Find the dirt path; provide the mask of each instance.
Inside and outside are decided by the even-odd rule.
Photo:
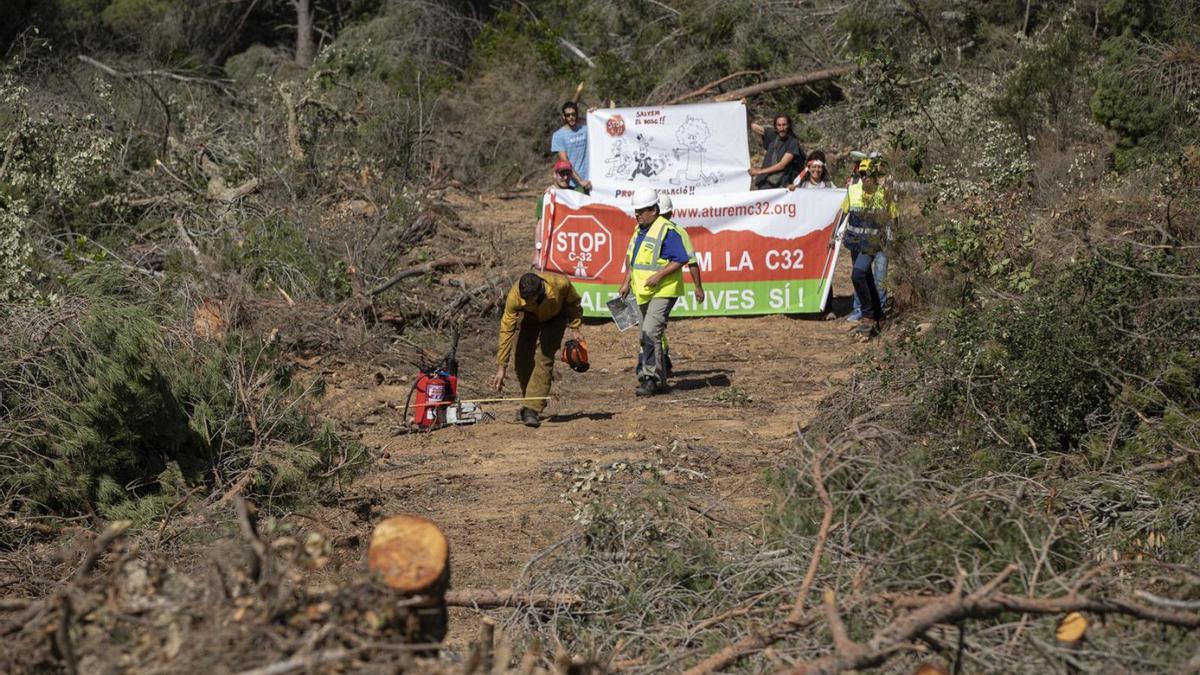
[[[497,419],[483,424],[425,434],[395,435],[408,383],[329,388],[322,412],[345,422],[363,424],[362,442],[384,454],[380,465],[356,484],[355,492],[370,502],[347,527],[364,532],[382,515],[419,513],[440,524],[451,540],[454,587],[508,587],[531,557],[564,536],[571,528],[576,507],[564,498],[575,476],[587,473],[590,467],[614,462],[655,463],[665,469],[669,479],[687,487],[689,500],[734,529],[757,522],[764,497],[763,472],[790,446],[796,426],[811,421],[831,383],[848,377],[855,355],[864,349],[850,338],[845,321],[774,316],[746,318],[709,318],[672,321],[669,330],[675,372],[670,393],[646,400],[634,397],[636,332],[619,333],[610,322],[584,325],[593,367],[587,374],[576,374],[559,364],[547,421],[536,430],[515,423],[516,403],[484,405]],[[475,201],[461,196],[455,205],[472,226],[491,237],[503,253],[504,269],[511,278],[526,268],[532,234],[533,199]],[[464,395],[488,395],[484,384],[494,370],[495,320],[485,320],[474,334],[465,335],[460,352]],[[451,643],[474,633],[474,621],[452,621]],[[849,285],[844,266],[835,290],[845,295]],[[516,387],[510,368],[509,391]]]

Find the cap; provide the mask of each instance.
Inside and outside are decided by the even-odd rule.
[[[633,193],[631,200],[631,205],[635,210],[654,206],[658,204],[659,197],[656,191],[650,188],[637,188]]]
[[[569,161],[559,159],[554,165],[554,171],[573,171],[573,165]]]

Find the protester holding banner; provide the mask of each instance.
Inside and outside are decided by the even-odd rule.
[[[825,162],[826,158],[824,153],[819,150],[815,150],[807,156],[805,169],[788,187],[788,191],[807,188],[832,188],[833,184],[827,173]]]
[[[626,274],[618,293],[622,298],[633,292],[642,314],[640,332],[641,356],[639,360],[637,396],[645,396],[665,392],[667,379],[663,344],[663,337],[671,309],[683,292],[682,267],[692,258],[679,227],[659,214],[658,195],[653,189],[641,188],[634,191],[631,202],[637,226],[629,242],[625,256]]]
[[[845,232],[844,244],[851,254],[853,261],[851,277],[861,309],[862,317],[855,331],[862,339],[867,340],[878,335],[884,315],[873,269],[875,260],[886,244],[886,240],[897,216],[897,210],[894,201],[881,185],[882,167],[878,159],[862,159],[858,169],[860,182],[850,186],[842,204],[842,212],[848,216]]]
[[[510,356],[515,352],[516,372],[523,396],[528,398],[518,412],[518,420],[530,427],[540,426],[540,413],[544,410],[553,378],[554,355],[562,344],[565,330],[569,329],[574,339],[581,340],[580,328],[582,324],[581,298],[569,279],[561,275],[544,272],[537,274],[531,272],[523,275],[515,282],[507,294],[499,329],[497,359],[498,368],[490,384],[498,391],[502,390]]]
[[[580,187],[586,192],[590,192],[592,185],[588,178],[588,131],[586,125],[580,123],[577,102],[568,100],[562,107],[563,126],[555,131],[551,140],[551,152],[556,153],[556,160],[569,162],[572,167],[571,187]]]
[[[574,173],[572,164],[565,160],[557,160],[554,165],[552,181],[552,189],[561,190],[571,190],[586,194],[583,188],[579,186],[572,186]],[[546,201],[549,190],[542,195],[538,204],[536,218],[540,221],[543,216]]]
[[[750,176],[754,177],[753,185],[754,189],[782,188],[788,186],[798,175],[806,157],[804,151],[794,133],[791,117],[785,114],[781,114],[774,118],[773,126],[768,128],[754,122],[750,123],[751,131],[761,136],[765,154],[761,168],[749,170]]]

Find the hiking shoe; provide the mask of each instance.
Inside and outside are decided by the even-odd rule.
[[[640,381],[635,393],[638,396],[651,396],[659,393],[659,389],[651,378],[647,378]]]
[[[880,322],[873,319],[863,318],[852,332],[858,337],[860,341],[865,342],[879,335],[881,327]]]
[[[845,318],[846,321],[852,322],[856,322],[862,320],[862,315],[861,310],[855,310],[848,314]]]
[[[539,414],[533,410],[525,407],[523,407],[519,410],[518,417],[519,421],[526,426],[535,428],[540,426],[541,422]]]

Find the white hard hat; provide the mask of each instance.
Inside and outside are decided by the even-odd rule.
[[[673,211],[673,206],[671,198],[669,195],[664,193],[658,196],[658,202],[657,202],[660,213],[667,213]]]
[[[637,188],[633,193],[631,201],[631,205],[635,210],[655,206],[658,202],[659,198],[657,193],[654,189],[648,188]]]

